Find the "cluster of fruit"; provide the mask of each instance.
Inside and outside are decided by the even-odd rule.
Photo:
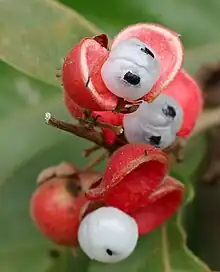
[[[149,24],[136,24],[121,31],[113,41],[109,52],[107,36],[103,35],[93,38],[86,38],[74,47],[65,59],[62,73],[63,85],[65,92],[65,102],[71,114],[75,117],[82,117],[85,109],[92,111],[92,115],[97,117],[102,121],[116,125],[122,125],[124,130],[124,136],[129,143],[140,142],[150,144],[163,149],[171,145],[177,136],[184,139],[188,137],[192,131],[203,106],[203,99],[198,85],[182,67],[183,57],[183,47],[178,34],[161,26]],[[139,108],[131,114],[120,113],[120,104],[127,106],[126,102],[130,104],[139,103]],[[111,144],[116,141],[117,135],[108,129],[102,129],[107,143]]]
[[[84,118],[85,111],[89,110],[89,114],[107,124],[122,126],[126,144],[116,150],[110,158],[103,175],[92,172],[83,172],[68,164],[63,164],[46,170],[39,176],[39,185],[31,200],[31,216],[42,233],[57,244],[73,247],[80,246],[85,253],[92,259],[102,262],[118,262],[128,257],[135,249],[139,236],[145,235],[162,224],[175,213],[180,206],[184,190],[184,185],[168,175],[169,162],[167,154],[162,150],[170,146],[175,140],[177,136],[183,138],[188,137],[192,131],[202,108],[202,98],[201,93],[196,83],[182,67],[183,55],[182,45],[178,34],[161,26],[153,24],[138,24],[124,29],[115,37],[109,51],[107,38],[105,34],[91,38],[84,38],[73,48],[65,59],[62,71],[62,76],[66,106],[74,117]],[[120,136],[109,128],[103,127],[102,131],[106,144],[113,145]],[[134,105],[136,110],[129,111]]]

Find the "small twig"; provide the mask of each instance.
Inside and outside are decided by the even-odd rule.
[[[210,166],[206,173],[205,173],[203,177],[203,181],[206,183],[214,183],[220,176],[220,161],[214,161]]]
[[[83,124],[89,128],[91,128],[95,126],[96,127],[102,128],[106,128],[112,130],[117,135],[121,135],[124,131],[122,126],[118,126],[106,123],[101,121],[97,121],[97,118],[93,117],[90,117],[86,119],[82,118],[75,118],[82,124]]]
[[[88,171],[91,170],[102,162],[108,155],[108,154],[109,153],[105,152],[100,155],[101,156],[96,157],[88,163],[88,164],[84,169],[84,171]]]
[[[120,99],[118,104],[116,108],[113,112],[118,113],[122,113],[126,114],[127,113],[131,113],[137,110],[142,102],[142,100],[140,101],[135,102],[137,103],[133,103],[123,100],[124,99]]]
[[[91,146],[91,147],[86,149],[83,151],[83,155],[84,157],[88,157],[94,152],[100,149],[101,147],[97,145],[95,145]]]
[[[183,156],[184,148],[186,144],[186,141],[179,138],[177,138],[173,144],[169,147],[163,150],[165,152],[169,155],[170,163],[172,164],[176,162],[178,163],[183,161]]]
[[[80,137],[91,141],[100,146],[105,146],[104,143],[104,141],[101,133],[97,131],[91,130],[83,126],[79,125],[72,124],[59,120],[55,119],[48,111],[46,114],[45,112],[45,120],[47,124],[57,128],[61,130],[65,131]]]
[[[71,124],[60,120],[58,120],[51,115],[52,114],[48,112],[46,113],[45,114],[45,118],[46,124],[50,125],[59,129],[70,133],[74,135],[88,140],[96,144],[97,145],[106,149],[111,153],[113,152],[121,146],[118,142],[114,144],[110,145],[106,143],[103,137],[102,133],[90,128],[90,129],[82,125]]]
[[[196,135],[200,133],[210,129],[216,126],[219,126],[220,124],[220,107],[218,107],[218,108],[206,110],[202,113],[197,123],[193,133],[192,132],[192,136]]]
[[[78,256],[77,249],[74,247],[72,247],[71,250],[72,254],[75,260]]]

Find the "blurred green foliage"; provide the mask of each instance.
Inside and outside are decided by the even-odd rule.
[[[124,262],[111,266],[89,261],[80,251],[75,260],[69,252],[62,248],[57,249],[61,254],[59,258],[55,259],[50,256],[50,250],[56,247],[42,237],[31,221],[29,214],[29,199],[35,187],[36,176],[44,168],[64,160],[76,162],[79,166],[83,166],[86,162],[81,155],[83,149],[89,146],[88,142],[46,126],[44,122],[44,111],[50,111],[60,118],[70,119],[63,105],[60,83],[55,76],[56,68],[61,66],[62,60],[68,51],[78,40],[87,35],[94,35],[99,33],[103,30],[113,36],[123,27],[129,24],[148,21],[160,23],[173,29],[181,34],[186,50],[185,65],[192,73],[205,61],[215,60],[220,42],[220,36],[215,32],[220,25],[219,18],[220,2],[213,0],[208,1],[202,0],[187,1],[177,0],[152,1],[146,0],[123,0],[101,1],[63,0],[72,10],[56,2],[47,0],[8,0],[0,2],[0,87],[0,122],[1,126],[0,149],[2,156],[0,170],[0,272],[61,272],[77,271],[102,272],[127,270],[127,272],[133,272],[149,270],[157,272],[166,271],[164,264],[164,256],[168,256],[169,271],[178,272],[199,271],[208,271],[206,267],[186,249],[184,235],[180,223],[183,209],[165,225],[146,237],[142,238],[135,253]],[[186,184],[186,203],[190,198],[193,192],[191,182],[195,179],[195,175],[206,151],[206,139],[204,135],[189,144],[185,162],[173,169],[173,174]]]

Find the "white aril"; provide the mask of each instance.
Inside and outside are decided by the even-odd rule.
[[[102,207],[88,214],[82,221],[79,227],[78,234],[78,240],[81,248],[89,258],[100,262],[109,263],[113,263],[118,262],[128,257],[134,250],[136,246],[138,239],[138,228],[135,220],[131,217],[117,208],[109,207]]]
[[[135,38],[130,38],[120,43],[110,52],[109,57],[103,65],[101,71],[102,78],[108,90],[117,96],[123,98],[127,100],[135,100],[140,98],[147,94],[151,89],[159,77],[160,69],[160,65],[159,61],[152,48],[147,45],[139,40]]]
[[[137,142],[141,142],[150,144],[163,149],[171,145],[174,141],[177,133],[181,127],[183,120],[183,113],[182,109],[175,100],[171,97],[164,94],[160,94],[152,103],[142,102],[139,107],[135,112],[125,115],[123,120],[124,132],[126,138],[128,142],[132,143]]]

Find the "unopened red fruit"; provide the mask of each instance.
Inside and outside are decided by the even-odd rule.
[[[31,214],[34,221],[36,225],[43,234],[48,238],[57,244],[61,245],[70,246],[77,246],[77,231],[79,226],[80,220],[80,212],[82,208],[87,202],[86,198],[83,196],[75,198],[67,189],[67,183],[65,179],[59,178],[54,178],[39,187],[33,195],[31,201]]]
[[[58,245],[75,246],[78,244],[77,239],[77,233],[80,222],[89,205],[89,201],[84,195],[84,191],[92,186],[100,177],[100,175],[96,173],[79,173],[70,178],[64,177],[55,177],[42,183],[33,194],[31,200],[31,206],[30,208],[31,216],[39,230],[49,239]],[[81,183],[81,179],[83,179],[83,183]]]

